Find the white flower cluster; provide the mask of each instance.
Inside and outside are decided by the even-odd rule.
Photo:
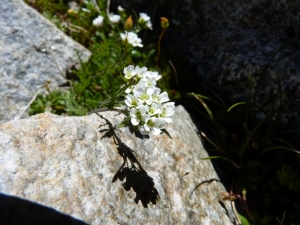
[[[112,14],[112,13],[108,15],[109,22],[113,23],[111,24],[116,24],[120,22],[121,18],[121,16],[116,14]],[[101,27],[102,26],[104,21],[104,17],[101,15],[98,16],[98,17],[93,20],[93,25],[97,27]]]
[[[125,79],[129,82],[131,82],[133,78],[137,80],[137,84],[130,87],[125,91],[127,94],[125,101],[125,104],[129,107],[131,120],[132,125],[137,126],[142,135],[147,135],[152,131],[155,136],[161,133],[161,129],[165,128],[166,123],[171,123],[172,121],[171,116],[173,116],[175,112],[175,106],[174,102],[167,102],[170,100],[168,96],[167,92],[161,93],[161,89],[156,87],[156,81],[162,77],[157,73],[159,72],[148,71],[146,67],[141,68],[137,66],[130,65],[124,68]]]
[[[125,41],[126,39],[128,43],[135,47],[143,47],[142,40],[138,37],[136,33],[132,32],[129,32],[125,31],[125,33],[121,33],[120,35],[122,40]]]

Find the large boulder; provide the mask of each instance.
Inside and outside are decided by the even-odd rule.
[[[230,202],[220,202],[220,194],[225,191],[210,161],[200,159],[208,156],[202,145],[194,125],[189,115],[182,106],[177,106],[173,122],[167,128],[173,139],[164,134],[157,136],[142,136],[127,127],[119,129],[113,128],[124,119],[124,115],[113,112],[104,112],[98,115],[94,114],[83,117],[63,117],[47,113],[20,120],[8,122],[0,125],[0,192],[6,196],[0,198],[0,208],[6,209],[8,204],[10,208],[5,222],[10,222],[15,219],[12,215],[19,214],[25,210],[29,216],[33,214],[38,225],[51,220],[45,221],[47,210],[42,213],[35,214],[36,210],[32,211],[29,204],[22,203],[23,207],[19,206],[20,202],[14,205],[16,196],[24,201],[29,201],[42,207],[49,207],[57,210],[57,214],[51,212],[54,219],[62,213],[66,216],[72,216],[80,225],[84,222],[91,224],[218,224],[232,224],[229,216],[233,219]]]
[[[74,63],[79,61],[74,49],[79,51],[83,58],[87,58],[90,54],[88,50],[67,36],[36,11],[27,5],[21,0],[2,0],[0,6],[0,71],[0,123],[10,120],[20,115],[21,111],[25,109],[27,105],[36,93],[49,78],[51,81],[51,87],[55,87],[66,82],[61,73],[65,73],[66,69]],[[24,116],[28,115],[25,111]]]

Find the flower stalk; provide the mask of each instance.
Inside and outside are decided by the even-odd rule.
[[[168,19],[164,17],[161,17],[161,25],[163,29],[163,30],[159,38],[158,43],[158,53],[156,63],[157,68],[158,66],[158,64],[160,56],[161,49],[160,44],[161,44],[161,40],[164,34],[166,29],[169,25]]]

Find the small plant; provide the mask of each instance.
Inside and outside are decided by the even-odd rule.
[[[132,16],[128,16],[122,7],[118,8],[119,14],[114,14],[101,10],[101,5],[105,5],[104,1],[96,7],[92,2],[86,1],[76,12],[68,10],[66,16],[75,15],[79,18],[86,19],[89,14],[90,26],[83,29],[91,28],[89,34],[93,43],[88,46],[93,53],[87,62],[81,62],[81,66],[79,70],[71,71],[74,74],[73,79],[69,80],[70,88],[60,91],[51,91],[47,86],[47,95],[38,95],[36,101],[31,104],[30,115],[47,111],[58,114],[77,115],[85,115],[89,112],[97,112],[109,110],[118,110],[114,107],[128,106],[129,112],[120,110],[129,117],[119,127],[126,125],[130,123],[144,135],[148,134],[151,130],[156,136],[162,131],[169,135],[165,129],[165,124],[172,122],[171,117],[175,112],[175,106],[174,102],[167,102],[170,100],[166,91],[162,92],[160,88],[156,87],[157,81],[163,77],[157,72],[152,71],[144,66],[139,68],[139,65],[146,65],[155,51],[146,46],[146,52],[138,49],[144,48],[141,38],[137,37],[139,32],[146,29],[152,29],[152,24],[149,16],[145,13],[140,13],[136,23],[133,21]],[[158,46],[160,51],[160,42]]]
[[[101,107],[108,106],[108,108],[102,108],[91,111],[91,113],[112,110],[120,111],[129,116],[117,127],[121,127],[127,125],[130,121],[134,128],[139,130],[142,135],[148,135],[152,131],[154,135],[159,135],[163,131],[170,137],[169,133],[165,129],[165,124],[172,122],[171,116],[175,113],[175,106],[174,102],[167,102],[170,100],[166,92],[160,93],[162,90],[156,87],[156,83],[161,77],[158,72],[148,71],[146,67],[141,68],[137,66],[135,67],[131,65],[124,68],[125,80],[126,84],[118,91],[116,91],[114,80],[111,76],[109,79],[111,90],[111,97],[105,101],[101,103]],[[124,111],[114,108],[114,102],[125,92],[127,95],[124,101],[128,108],[129,112]]]

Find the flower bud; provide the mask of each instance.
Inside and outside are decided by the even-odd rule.
[[[125,24],[124,26],[125,30],[129,31],[132,30],[133,25],[132,16],[131,15],[126,19]]]
[[[161,17],[161,25],[163,29],[166,29],[169,25],[168,19],[164,17]]]
[[[77,14],[77,12],[73,9],[72,8],[68,10],[67,13],[68,15],[73,16]]]

